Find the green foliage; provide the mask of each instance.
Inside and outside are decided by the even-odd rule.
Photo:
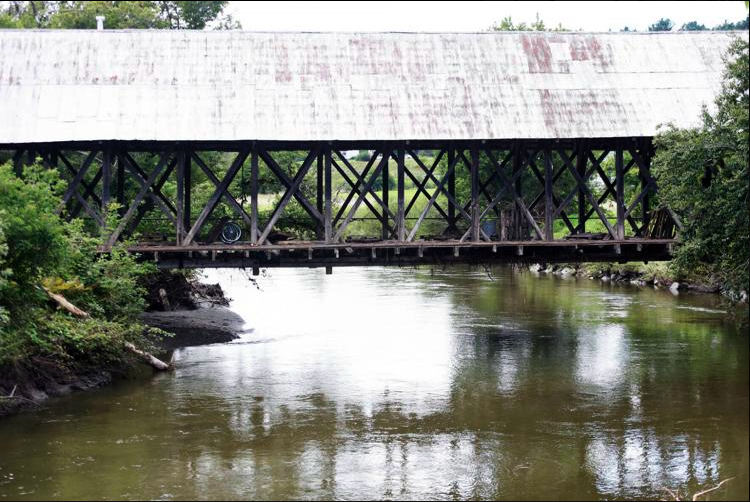
[[[141,284],[142,278],[153,270],[153,265],[140,263],[120,245],[107,255],[96,253],[100,238],[85,233],[81,219],[68,224],[56,215],[60,202],[61,181],[57,172],[35,165],[26,168],[21,178],[17,177],[9,164],[0,166],[0,365],[17,364],[40,356],[57,361],[62,365],[73,362],[97,364],[124,357],[122,342],[126,340],[143,345],[143,328],[137,324],[137,316],[145,306],[145,291]],[[59,293],[92,316],[88,320],[75,319],[63,311],[56,311],[44,292],[44,288]]]
[[[97,24],[96,16],[105,15],[105,28],[112,29],[203,29],[211,23],[220,28],[238,28],[239,24],[223,13],[228,2],[224,1],[131,1],[108,0],[85,1],[24,1],[6,2],[7,8],[0,14],[0,28],[43,28],[66,29],[95,29]]]
[[[691,21],[687,23],[684,23],[680,29],[682,31],[704,31],[708,29],[704,24],[701,24],[696,21]]]
[[[553,31],[558,32],[571,31],[560,24],[554,28],[547,28],[544,22],[537,12],[535,20],[529,23],[523,22],[515,24],[510,16],[504,18],[498,23],[493,24],[489,29],[493,31]]]
[[[657,152],[654,162],[654,174],[660,186],[659,199],[683,217],[684,231],[680,234],[683,242],[677,252],[674,264],[685,272],[704,264],[725,283],[731,291],[737,292],[748,289],[749,275],[750,203],[748,197],[748,148],[749,144],[748,123],[750,108],[748,101],[748,41],[739,39],[731,47],[727,62],[722,91],[716,101],[717,110],[714,114],[704,111],[701,128],[683,130],[670,127],[656,137]]]
[[[670,31],[674,28],[674,24],[672,20],[667,18],[661,18],[656,22],[648,27],[648,31],[651,32],[666,31]]]
[[[736,22],[730,22],[726,20],[721,24],[713,28],[713,30],[721,31],[736,30],[747,30],[750,25],[750,18],[744,18],[746,19]]]

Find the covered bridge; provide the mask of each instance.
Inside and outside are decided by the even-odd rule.
[[[18,167],[38,156],[70,177],[65,214],[81,214],[102,225],[102,208],[115,198],[123,206],[121,223],[105,244],[111,245],[156,210],[172,229],[170,236],[134,247],[172,266],[196,266],[202,259],[249,266],[444,261],[475,253],[477,259],[613,259],[666,258],[673,234],[674,218],[650,205],[656,186],[649,172],[651,140],[662,123],[685,127],[698,125],[703,105],[711,107],[722,83],[723,55],[733,39],[748,33],[714,32],[641,33],[273,33],[230,31],[7,31],[0,32],[0,150],[11,151]],[[292,204],[302,209],[316,238],[295,237],[283,244],[273,238]],[[233,210],[237,224],[227,243],[220,243],[211,221],[218,204]],[[383,230],[377,241],[352,235],[352,225],[366,210]],[[273,176],[281,187],[275,206],[263,211],[258,179]],[[214,193],[198,204],[192,191],[196,175],[211,180]],[[234,152],[228,166],[211,165],[209,151]],[[345,150],[369,150],[369,159],[360,165],[348,159]],[[283,166],[278,159],[282,151],[300,152],[298,162]],[[425,222],[438,219],[446,226],[429,234]]]

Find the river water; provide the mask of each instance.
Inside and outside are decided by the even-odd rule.
[[[541,278],[499,267],[491,278],[483,271],[458,268],[446,270],[336,269],[330,277],[320,270],[276,270],[261,278],[257,290],[241,271],[213,271],[207,279],[221,282],[251,331],[232,344],[181,349],[175,354],[176,372],[119,383],[106,389],[56,400],[42,410],[0,420],[0,498],[17,499],[456,499],[594,499],[667,497],[664,487],[690,494],[733,477],[711,499],[748,499],[749,443],[748,333],[727,322],[716,297],[680,295],[578,279]]]

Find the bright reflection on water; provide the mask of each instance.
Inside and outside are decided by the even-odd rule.
[[[176,352],[177,372],[129,382],[96,392],[60,400],[41,411],[0,421],[0,498],[240,499],[381,499],[550,498],[583,499],[663,497],[663,486],[692,492],[736,476],[714,499],[748,498],[748,334],[733,331],[713,299],[679,297],[580,280],[541,279],[499,268],[493,281],[483,272],[464,270],[337,269],[331,277],[318,270],[279,270],[261,278],[259,291],[238,271],[210,272],[209,280],[220,281],[252,331],[232,344],[184,349]]]

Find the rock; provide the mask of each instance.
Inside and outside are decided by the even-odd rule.
[[[538,273],[541,271],[542,267],[540,264],[536,263],[529,266],[529,271],[531,272]]]
[[[574,275],[575,271],[571,268],[567,267],[563,267],[559,272],[560,277],[569,277],[573,275]]]
[[[609,282],[610,281],[610,277],[606,275],[605,275],[601,277],[601,281],[605,282]]]
[[[678,295],[679,293],[680,285],[681,284],[675,281],[669,287],[669,291],[674,295]]]

